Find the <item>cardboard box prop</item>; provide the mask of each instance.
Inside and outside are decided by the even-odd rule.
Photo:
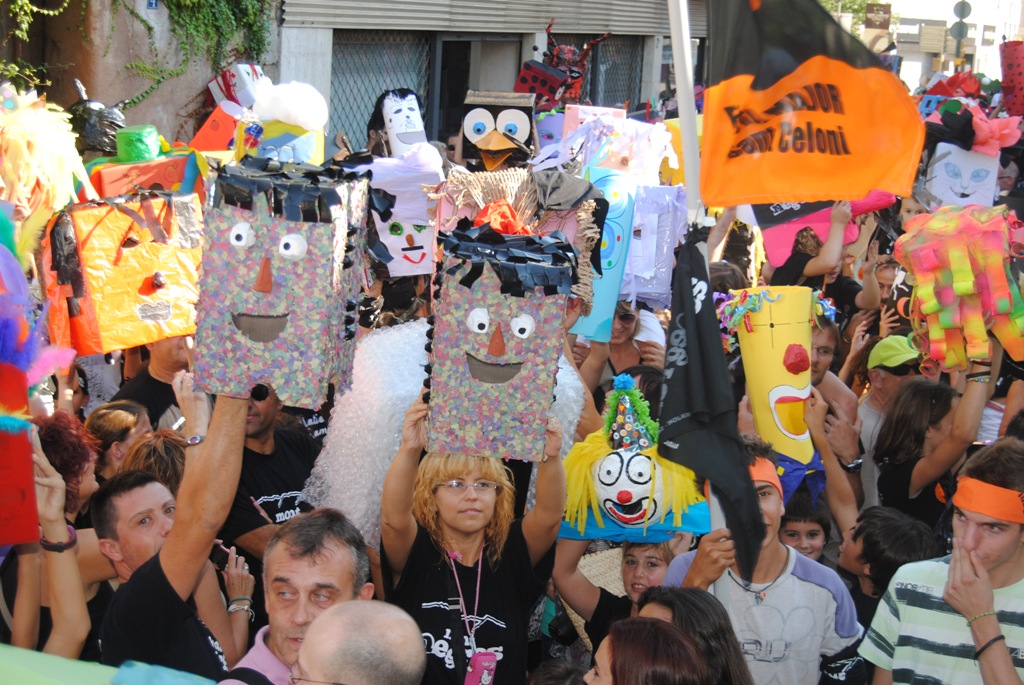
[[[932,210],[949,205],[957,206],[978,205],[990,207],[994,204],[997,188],[999,157],[966,150],[949,143],[937,143],[933,157],[929,164],[924,186]]]
[[[533,122],[535,95],[529,94],[469,90],[465,99],[463,123],[463,157],[467,160],[479,160],[486,171],[492,171],[503,165],[510,167],[524,166],[534,153]]]
[[[626,110],[619,108],[614,108],[578,105],[567,105],[565,109],[565,115],[563,123],[563,139],[571,133],[575,131],[584,123],[600,116],[607,116],[616,119],[626,120]]]
[[[390,157],[399,157],[409,152],[415,144],[428,143],[417,96],[413,93],[403,97],[398,92],[390,91],[385,95],[382,106],[387,143]]]
[[[532,93],[538,97],[537,107],[560,101],[569,80],[569,73],[537,61],[532,60],[524,62],[518,75],[513,90],[518,93]]]
[[[198,269],[201,256],[203,213],[197,196],[151,191],[76,205],[54,216],[44,234],[41,259],[49,309],[49,331],[52,344],[75,348],[79,355],[106,353],[194,332]]]
[[[322,130],[312,131],[276,120],[264,121],[254,121],[243,119],[237,122],[234,142],[235,160],[240,161],[245,155],[276,160],[282,163],[306,163],[318,165],[324,162],[324,135]]]
[[[261,67],[254,64],[236,64],[223,71],[208,83],[208,87],[216,103],[230,101],[250,109],[255,103],[254,85],[265,77]]]
[[[88,166],[91,182],[101,197],[109,198],[145,190],[171,191],[184,194],[196,193],[201,204],[205,202],[205,183],[195,151],[179,149],[149,162],[120,163],[115,160],[103,160],[95,161]]]
[[[658,452],[658,423],[650,418],[647,402],[635,388],[631,377],[623,375],[615,378],[614,389],[607,399],[605,428],[573,446],[565,460],[568,496],[564,519],[559,536],[571,539],[594,539],[654,543],[668,541],[678,530],[701,534],[710,530],[710,514],[696,487],[694,473],[689,469],[661,457]]]
[[[506,200],[501,200],[485,208],[474,222],[465,218],[443,241],[444,258],[435,278],[434,323],[431,346],[430,407],[426,444],[430,452],[485,456],[532,461],[542,458],[545,430],[562,343],[561,323],[566,299],[570,293],[576,270],[576,254],[562,236],[540,237],[527,232]]]
[[[358,251],[347,249],[361,241],[365,226],[368,186],[367,177],[331,178],[329,170],[284,173],[245,167],[225,168],[216,181],[214,208],[209,211],[197,332],[196,381],[207,391],[244,397],[255,383],[271,383],[284,403],[291,406],[315,409],[326,399],[327,384],[331,381],[343,389],[349,378],[354,347],[354,314],[362,277]],[[269,160],[248,160],[253,164]]]
[[[233,146],[237,124],[243,113],[243,107],[233,102],[225,100],[219,103],[189,143],[189,147],[199,151],[215,151],[228,150]]]
[[[1001,86],[1006,110],[1012,116],[1024,115],[1024,41],[1016,40],[1002,42],[999,47],[1002,70]]]

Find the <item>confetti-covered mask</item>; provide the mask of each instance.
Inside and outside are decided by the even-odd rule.
[[[537,460],[542,456],[545,428],[562,341],[561,316],[576,273],[576,254],[559,234],[546,237],[498,233],[494,222],[475,227],[466,219],[444,242],[445,259],[439,272],[432,343],[431,408],[428,435],[429,451]],[[514,230],[507,223],[501,230]]]
[[[316,408],[324,399],[334,353],[330,338],[332,325],[341,315],[343,304],[332,297],[334,224],[321,222],[309,223],[288,221],[271,215],[264,193],[255,194],[252,211],[226,205],[208,212],[207,229],[200,281],[200,298],[196,349],[197,379],[206,391],[238,397],[247,397],[251,387],[259,383],[271,384],[286,405]]]

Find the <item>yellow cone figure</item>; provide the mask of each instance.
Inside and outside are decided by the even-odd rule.
[[[814,450],[803,414],[804,401],[811,396],[811,376],[810,369],[812,310],[812,290],[805,287],[787,286],[754,288],[732,292],[738,299],[734,300],[745,312],[736,328],[746,378],[747,390],[757,430],[761,437],[772,444],[776,451],[804,464],[811,462]]]

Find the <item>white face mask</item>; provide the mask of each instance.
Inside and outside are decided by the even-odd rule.
[[[415,95],[410,95],[404,98],[393,95],[387,95],[383,103],[383,111],[387,140],[390,151],[390,156],[395,157],[403,155],[415,144],[428,142],[425,133],[421,112]]]
[[[992,207],[997,190],[998,170],[998,158],[962,149],[949,143],[939,143],[936,147],[935,155],[929,165],[925,187],[929,191],[937,198],[939,205],[965,206],[974,204]]]
[[[665,507],[664,488],[661,475],[656,464],[650,457],[635,450],[622,449],[611,452],[592,466],[592,477],[598,501],[605,514],[620,526],[639,527],[660,517]]]

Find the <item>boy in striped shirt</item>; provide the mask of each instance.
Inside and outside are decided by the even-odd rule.
[[[860,649],[860,655],[877,666],[873,685],[896,683],[978,685],[1004,685],[1022,682],[1024,675],[1024,442],[1005,437],[971,457],[965,466],[953,502],[954,548],[950,557],[904,565],[893,578]]]

